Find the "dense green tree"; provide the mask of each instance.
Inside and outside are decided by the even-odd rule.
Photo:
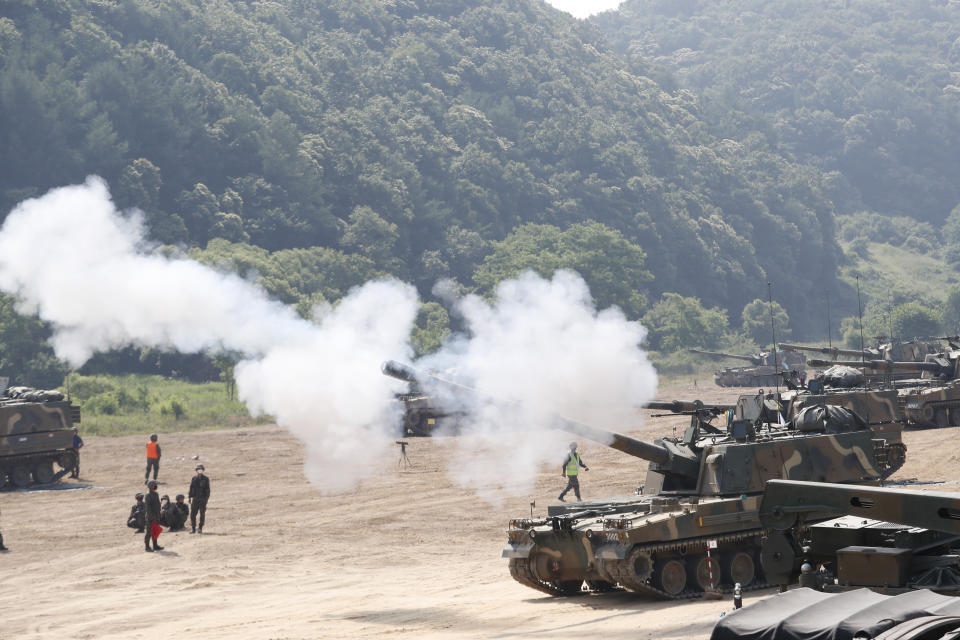
[[[904,339],[921,338],[928,338],[939,334],[943,320],[940,312],[935,309],[923,305],[917,302],[909,302],[898,306],[891,310],[890,323],[894,336]]]
[[[47,341],[50,336],[50,330],[35,316],[23,315],[18,312],[13,298],[0,293],[0,376],[8,377],[11,385],[21,385],[49,389],[56,388],[63,382],[68,370],[66,364],[56,358],[51,347]]]
[[[527,224],[519,227],[502,242],[495,242],[493,251],[477,270],[474,279],[481,291],[490,292],[504,279],[514,277],[524,271],[532,270],[544,277],[551,277],[557,269],[572,269],[584,277],[598,306],[602,308],[614,305],[620,306],[629,317],[637,318],[647,309],[645,292],[652,277],[644,268],[645,253],[640,248],[626,240],[620,233],[597,222],[587,222],[574,225],[563,231],[552,225]]]
[[[758,344],[771,344],[775,330],[777,341],[784,340],[790,336],[791,330],[789,326],[790,320],[784,308],[778,303],[760,299],[755,299],[744,307],[742,314],[742,330]]]
[[[662,296],[643,317],[642,321],[649,331],[648,340],[651,348],[669,352],[688,348],[717,349],[721,348],[730,327],[726,311],[719,308],[704,308],[699,299],[680,296],[679,294],[667,293]]]

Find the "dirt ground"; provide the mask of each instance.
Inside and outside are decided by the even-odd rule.
[[[529,514],[531,499],[542,514],[564,484],[556,468],[543,468],[534,495],[494,507],[450,481],[445,468],[446,439],[411,439],[409,469],[390,468],[347,495],[323,497],[303,478],[303,446],[281,427],[265,427],[189,434],[162,434],[161,494],[186,493],[197,455],[207,468],[213,490],[203,535],[164,533],[160,539],[164,552],[144,554],[142,538],[124,525],[134,495],[142,486],[144,437],[86,438],[80,481],[64,481],[58,489],[0,493],[1,527],[9,552],[0,554],[0,638],[257,638],[288,639],[392,637],[429,638],[554,638],[564,636],[618,638],[706,638],[720,614],[733,608],[730,600],[667,603],[624,594],[604,594],[562,599],[545,596],[513,581],[501,556],[507,519]],[[958,480],[958,447],[959,428],[907,432],[908,463],[893,479]],[[646,465],[618,452],[584,442],[582,452],[591,469],[581,480],[586,498],[631,494],[643,478]],[[698,390],[681,384],[661,391],[660,400],[699,397],[706,401],[729,401],[740,392],[701,384]],[[649,440],[683,428],[685,418],[650,419],[635,435]],[[747,592],[746,604],[773,592]],[[960,490],[949,483],[931,490]]]

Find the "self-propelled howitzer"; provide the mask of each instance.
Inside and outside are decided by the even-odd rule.
[[[719,386],[773,386],[784,383],[788,379],[802,381],[805,377],[805,355],[798,353],[779,350],[773,351],[763,351],[755,354],[745,355],[689,349],[688,352],[719,358],[732,358],[749,362],[751,366],[725,367],[714,372],[714,382]]]
[[[735,419],[722,428],[706,423],[698,412],[691,412],[691,422],[681,438],[661,438],[652,444],[557,416],[556,427],[593,440],[648,462],[645,481],[639,495],[548,507],[547,517],[510,520],[503,557],[508,558],[511,576],[523,585],[555,596],[581,593],[584,584],[596,591],[623,589],[666,598],[688,598],[712,587],[706,553],[708,543],[713,542],[714,586],[722,590],[738,582],[747,588],[764,585],[758,557],[763,529],[757,512],[766,480],[782,478],[848,483],[876,484],[882,476],[878,460],[885,446],[855,414],[838,407],[809,407],[787,425],[759,425],[752,419]],[[384,373],[405,379],[419,375],[413,369],[385,362]],[[467,393],[468,387],[450,384]]]

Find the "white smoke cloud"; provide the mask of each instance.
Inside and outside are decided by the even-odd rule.
[[[238,393],[253,413],[271,414],[306,444],[305,474],[318,489],[329,494],[348,490],[383,465],[400,422],[400,406],[392,395],[402,384],[381,374],[379,364],[386,359],[410,360],[409,334],[419,305],[414,287],[391,280],[370,282],[351,292],[333,308],[318,309],[314,322],[306,321],[251,283],[187,259],[152,254],[138,213],[119,214],[102,179],[91,177],[85,184],[61,188],[17,205],[0,228],[0,289],[18,298],[21,311],[38,314],[54,328],[53,345],[58,355],[78,367],[96,352],[131,344],[193,352],[225,348],[245,355],[235,369]],[[471,295],[456,301],[468,332],[417,366],[452,370],[487,400],[469,403],[464,437],[451,440],[450,471],[457,481],[494,501],[503,493],[528,494],[543,464],[559,465],[571,436],[554,429],[556,413],[611,430],[628,430],[638,419],[635,408],[653,396],[658,381],[640,345],[646,330],[616,309],[595,310],[585,281],[572,272],[559,272],[549,281],[530,273],[499,285],[493,303]]]
[[[499,493],[528,495],[543,464],[559,467],[571,436],[556,430],[556,414],[610,430],[627,430],[638,425],[639,415],[635,408],[654,397],[658,377],[640,346],[647,332],[639,323],[628,321],[617,307],[596,312],[586,283],[575,272],[559,271],[548,281],[532,273],[501,283],[491,304],[476,296],[466,296],[458,306],[468,326],[469,335],[454,341],[443,350],[420,363],[423,368],[452,371],[457,379],[476,388],[479,401],[468,405],[467,437],[455,441],[451,471],[462,485],[480,487],[484,496],[495,501]],[[451,394],[446,401],[463,401],[463,394]]]
[[[0,230],[0,288],[18,298],[22,312],[36,312],[55,329],[52,343],[58,355],[77,367],[95,352],[131,344],[191,352],[223,348],[247,355],[235,369],[238,393],[254,413],[271,414],[307,443],[308,477],[325,493],[352,488],[382,457],[399,422],[392,393],[398,383],[379,374],[379,364],[384,358],[410,354],[407,339],[418,307],[415,289],[395,281],[368,282],[311,324],[249,282],[192,261],[150,254],[139,214],[120,215],[112,204],[106,184],[100,178],[89,178],[85,184],[52,190],[44,196],[21,203],[8,216]]]

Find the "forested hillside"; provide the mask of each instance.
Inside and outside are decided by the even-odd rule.
[[[669,69],[678,85],[702,95],[707,118],[720,133],[737,139],[747,131],[762,131],[769,142],[828,173],[827,192],[842,214],[867,210],[890,216],[908,216],[940,227],[960,201],[960,10],[960,3],[943,0],[719,0],[628,0],[616,11],[593,18],[616,50],[646,66],[653,62]],[[930,235],[931,227],[920,227],[916,236]]]
[[[96,173],[106,178],[119,205],[143,209],[156,240],[195,248],[202,256],[209,241],[221,265],[271,260],[281,251],[283,278],[272,286],[288,302],[305,305],[332,298],[371,275],[388,273],[415,283],[426,297],[437,280],[449,277],[481,293],[521,268],[573,267],[583,273],[601,304],[619,303],[631,317],[642,317],[665,291],[698,297],[704,306],[725,309],[736,326],[746,303],[765,294],[768,279],[800,334],[819,330],[820,314],[805,301],[834,284],[838,256],[831,202],[821,173],[784,158],[764,136],[720,137],[711,133],[695,95],[655,81],[656,69],[614,54],[596,28],[533,0],[500,0],[484,3],[449,0],[269,2],[178,0],[24,0],[0,4],[0,197],[3,215],[19,200]]]

